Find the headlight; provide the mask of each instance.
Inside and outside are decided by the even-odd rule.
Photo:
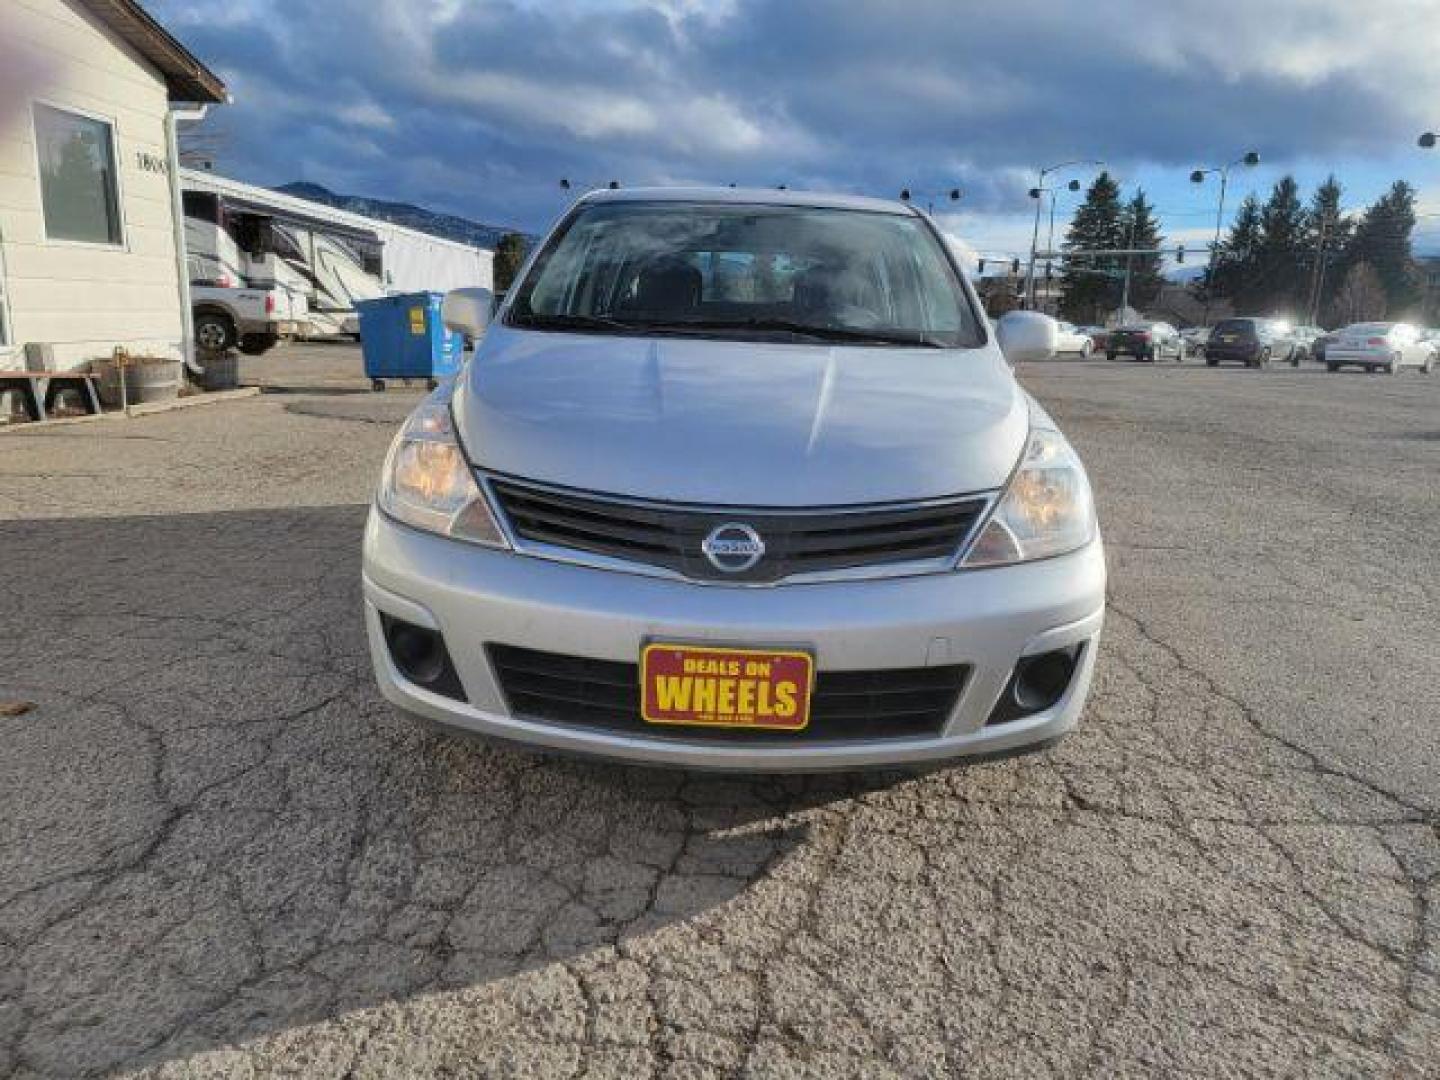
[[[960,564],[966,568],[994,566],[1034,560],[1063,554],[1082,547],[1093,538],[1097,526],[1089,483],[1078,457],[1061,434],[1052,430],[1033,430],[1030,435],[1023,458],[994,512]]]
[[[379,508],[392,518],[422,530],[491,547],[508,546],[455,438],[447,401],[426,401],[410,416],[392,445],[383,470],[378,498]]]

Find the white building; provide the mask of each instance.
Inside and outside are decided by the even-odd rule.
[[[21,367],[20,347],[29,342],[52,344],[58,367],[77,367],[124,346],[134,354],[182,356],[189,338],[188,278],[185,274],[174,131],[178,104],[216,104],[228,100],[224,84],[132,0],[0,0],[0,367]]]

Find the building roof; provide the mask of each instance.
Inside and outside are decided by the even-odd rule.
[[[720,186],[665,187],[602,189],[588,193],[582,198],[587,202],[664,201],[754,204],[866,210],[908,215],[918,214],[915,208],[903,202],[864,196],[771,188],[736,188]]]
[[[170,100],[210,104],[228,103],[229,95],[224,82],[192,54],[134,0],[80,0],[81,4],[114,33],[138,52],[164,76]]]

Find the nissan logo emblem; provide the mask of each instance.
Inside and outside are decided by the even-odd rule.
[[[706,536],[700,548],[708,560],[716,569],[726,573],[741,573],[754,567],[764,555],[766,549],[763,541],[754,528],[745,523],[725,523],[716,527]]]

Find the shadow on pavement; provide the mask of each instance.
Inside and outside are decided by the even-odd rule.
[[[643,949],[646,939],[740,903],[757,907],[758,919],[789,896],[780,870],[830,803],[883,779],[827,778],[745,781],[550,759],[436,734],[385,706],[371,685],[360,614],[358,550],[364,507],[347,506],[187,515],[14,522],[0,525],[0,582],[10,599],[0,618],[0,699],[23,697],[39,707],[0,726],[0,1019],[0,1069],[83,1076],[163,1062],[338,1018],[351,1011],[493,980],[610,950]]]

